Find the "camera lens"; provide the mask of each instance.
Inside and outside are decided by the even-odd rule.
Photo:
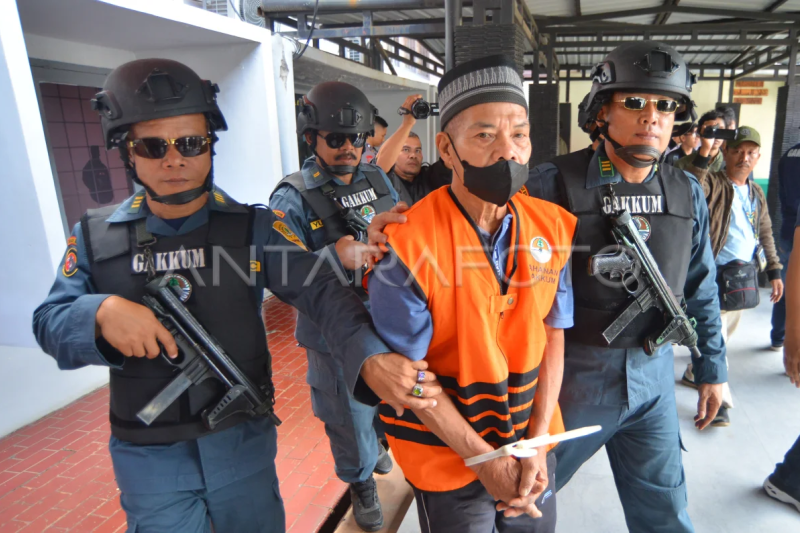
[[[425,101],[420,99],[415,102],[412,107],[412,112],[413,116],[417,119],[423,119],[427,118],[430,114],[430,105]]]

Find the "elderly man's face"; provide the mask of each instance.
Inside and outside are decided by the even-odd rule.
[[[448,168],[452,168],[463,181],[463,168],[459,158],[476,167],[486,167],[503,160],[514,161],[520,164],[526,164],[531,156],[530,126],[525,108],[517,104],[504,102],[480,104],[466,109],[453,118],[447,126],[445,131],[437,134],[436,143],[443,160]],[[455,145],[455,151],[451,145],[450,138]]]
[[[137,156],[133,149],[129,147],[129,156],[139,178],[158,195],[167,195],[191,190],[202,186],[211,169],[211,151],[192,157],[184,157],[177,150],[174,145],[170,145],[164,157],[160,159],[151,159]],[[176,139],[184,137],[199,136],[204,137],[208,135],[208,128],[204,114],[192,114],[153,120],[137,123],[132,127],[128,137],[131,141],[145,138]]]

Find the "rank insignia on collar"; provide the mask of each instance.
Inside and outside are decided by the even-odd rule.
[[[215,190],[213,193],[215,199],[218,204],[220,204],[225,205],[226,203],[225,196],[224,198],[223,194]]]
[[[273,228],[279,233],[287,240],[298,246],[307,252],[308,250],[304,244],[297,235],[295,235],[292,231],[287,225],[280,221],[275,221],[273,224]]]
[[[129,213],[139,213],[143,204],[145,197],[145,192],[140,192],[134,197],[130,206],[128,210]]]
[[[600,157],[598,160],[599,164],[600,172],[601,177],[608,178],[614,177],[615,172],[614,167],[610,160],[604,157]]]
[[[66,277],[71,277],[76,273],[78,269],[78,265],[77,248],[74,244],[70,244],[67,249],[63,262],[62,270],[62,274]]]

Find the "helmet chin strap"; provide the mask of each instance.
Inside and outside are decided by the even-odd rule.
[[[650,167],[657,163],[662,157],[662,153],[658,150],[650,146],[641,145],[623,146],[616,141],[609,135],[608,128],[608,123],[603,121],[596,131],[599,131],[603,136],[607,140],[611,143],[617,156],[631,166],[635,168],[645,168]],[[641,159],[642,155],[647,159]]]
[[[321,167],[326,171],[332,174],[339,176],[351,174],[355,174],[360,164],[360,160],[356,165],[328,165],[326,161],[318,154],[314,146],[313,152],[319,162]]]
[[[167,195],[159,195],[144,183],[139,182],[145,189],[152,201],[167,205],[182,205],[190,203],[200,197],[207,192],[210,192],[212,188],[211,172],[210,172],[203,185],[199,187],[185,191],[180,192]]]

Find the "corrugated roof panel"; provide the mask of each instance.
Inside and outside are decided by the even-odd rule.
[[[527,5],[534,18],[538,15],[541,16],[575,16],[574,5],[574,0],[527,0]],[[582,0],[582,5],[590,3],[585,0]]]
[[[777,11],[793,11],[800,10],[800,0],[788,0],[784,5],[780,7]]]
[[[727,9],[732,8],[742,10],[758,10],[763,11],[775,1],[773,0],[749,0],[738,5],[738,3],[730,0],[683,0],[680,4],[680,6],[689,7],[697,7],[716,8]]]
[[[644,8],[657,7],[663,5],[663,0],[616,0],[612,2],[601,0],[581,0],[581,10],[583,15],[588,15],[597,13],[612,12],[618,12]]]

